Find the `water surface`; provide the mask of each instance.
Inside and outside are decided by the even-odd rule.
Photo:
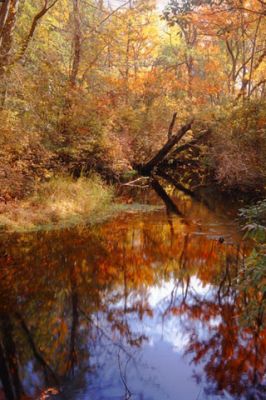
[[[202,202],[174,192],[173,200],[177,210],[168,207],[154,212],[127,213],[97,227],[81,226],[69,229],[2,236],[0,251],[0,323],[1,334],[0,361],[2,385],[2,398],[119,400],[124,399],[166,400],[245,399],[266,398],[263,388],[265,378],[266,332],[255,318],[248,326],[241,323],[246,311],[247,297],[238,287],[239,274],[246,256],[252,251],[252,245],[244,241],[235,219],[234,208],[209,198]],[[156,194],[148,192],[145,200],[150,203],[161,202]]]

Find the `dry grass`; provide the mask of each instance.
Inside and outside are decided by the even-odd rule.
[[[106,187],[98,176],[93,176],[89,178],[82,178],[75,180],[69,177],[62,177],[54,179],[40,186],[33,196],[23,201],[13,202],[2,206],[0,217],[0,226],[4,229],[13,230],[26,230],[35,229],[44,225],[59,225],[94,220],[112,207],[113,193],[111,188]]]

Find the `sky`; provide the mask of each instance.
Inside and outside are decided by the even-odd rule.
[[[159,10],[161,10],[165,7],[168,2],[168,0],[156,0],[157,2],[157,6]],[[117,6],[121,5],[121,4],[126,1],[123,0],[109,0],[109,1],[112,5],[116,7]],[[144,1],[146,0],[142,0]]]
[[[167,4],[168,2],[168,0],[157,0],[157,5],[158,9],[162,10]]]

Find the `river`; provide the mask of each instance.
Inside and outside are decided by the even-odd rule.
[[[252,252],[252,243],[244,239],[236,219],[236,207],[232,200],[222,201],[209,195],[200,201],[168,188],[173,204],[166,207],[157,194],[149,189],[134,198],[147,204],[160,205],[157,209],[126,212],[98,226],[77,226],[72,228],[2,235],[0,249],[0,369],[1,373],[0,398],[13,399],[156,400],[263,399],[266,368],[266,332],[251,315],[247,325],[247,297],[238,282],[246,257]]]

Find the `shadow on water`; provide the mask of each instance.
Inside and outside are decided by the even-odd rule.
[[[266,347],[266,331],[260,308],[250,319],[249,326],[241,323],[248,302],[252,302],[253,291],[241,290],[238,284],[241,269],[252,249],[251,243],[244,241],[233,218],[222,211],[224,207],[213,203],[211,209],[200,198],[179,192],[170,197],[171,188],[163,188],[158,181],[153,181],[154,192],[146,192],[146,201],[151,202],[158,201],[155,192],[166,206],[166,211],[126,214],[97,227],[78,226],[74,229],[9,235],[2,238],[0,249],[0,358],[1,398],[14,399],[139,399],[152,400],[177,399],[197,400],[210,399],[265,399]]]

